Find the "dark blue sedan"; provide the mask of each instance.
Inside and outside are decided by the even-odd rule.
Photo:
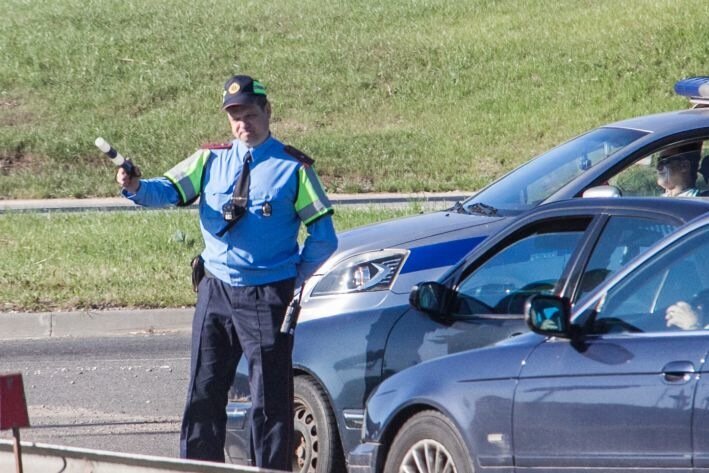
[[[706,471],[709,466],[709,385],[707,381],[709,344],[709,214],[705,214],[651,248],[576,304],[572,314],[569,298],[537,294],[527,302],[526,319],[533,331],[486,348],[472,350],[426,362],[403,371],[381,383],[369,399],[362,444],[349,455],[349,472],[408,472],[412,473],[479,472],[601,471],[606,472]]]

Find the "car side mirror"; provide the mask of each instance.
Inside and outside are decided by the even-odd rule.
[[[431,281],[420,283],[413,287],[409,296],[409,304],[419,311],[436,316],[444,316],[448,314],[450,303],[455,297],[455,292],[445,285],[438,282]]]
[[[571,325],[570,320],[571,312],[571,308],[569,299],[551,295],[540,294],[530,297],[525,304],[525,320],[529,328],[533,331],[542,335],[566,338],[571,338]]]
[[[582,197],[585,198],[601,198],[618,197],[622,197],[622,192],[618,187],[610,185],[601,185],[599,186],[592,187],[583,192]]]

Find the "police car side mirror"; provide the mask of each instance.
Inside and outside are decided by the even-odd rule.
[[[610,185],[602,185],[598,186],[592,187],[583,192],[582,197],[585,198],[601,198],[618,197],[622,197],[622,192],[618,187]]]
[[[424,282],[414,286],[409,296],[409,302],[412,307],[422,312],[439,317],[448,315],[450,303],[455,297],[455,292],[446,286],[438,282],[433,281],[431,282]]]

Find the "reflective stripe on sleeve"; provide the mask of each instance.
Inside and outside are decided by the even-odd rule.
[[[181,201],[181,205],[189,205],[200,195],[202,177],[205,164],[211,153],[209,150],[200,149],[188,158],[184,160],[168,171],[163,175],[175,185],[180,195]]]
[[[299,185],[295,208],[302,222],[306,225],[308,225],[322,216],[333,212],[331,204],[325,193],[319,178],[311,166],[301,166],[298,171]]]

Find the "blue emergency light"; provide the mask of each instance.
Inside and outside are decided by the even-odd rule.
[[[699,76],[697,77],[692,77],[680,80],[675,84],[674,91],[678,94],[689,98],[692,103],[705,105],[709,104],[709,76]]]

